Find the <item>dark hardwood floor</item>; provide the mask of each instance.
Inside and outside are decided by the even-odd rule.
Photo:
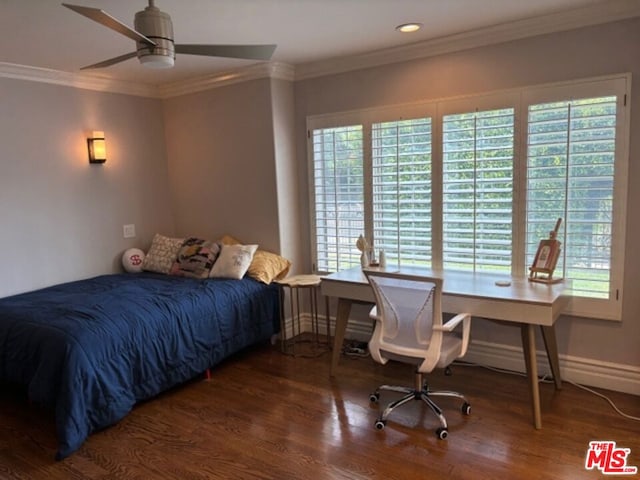
[[[92,435],[79,451],[61,462],[54,461],[55,445],[53,421],[48,413],[28,404],[21,395],[5,387],[0,395],[0,479],[334,479],[577,479],[606,478],[599,470],[585,471],[584,464],[589,440],[615,440],[618,446],[632,449],[627,464],[640,466],[640,423],[619,417],[605,401],[568,383],[559,392],[550,384],[541,385],[543,430],[533,429],[526,379],[476,367],[456,366],[450,378],[438,372],[430,376],[432,387],[463,391],[472,404],[471,416],[462,416],[457,401],[438,400],[449,422],[449,439],[438,441],[433,430],[439,425],[431,413],[416,401],[393,414],[385,430],[377,431],[373,426],[379,407],[369,403],[368,394],[380,383],[412,384],[412,373],[402,364],[377,365],[369,358],[343,358],[337,377],[329,380],[329,353],[317,358],[296,358],[279,353],[274,347],[266,345],[239,354],[213,369],[211,380],[194,380],[140,405],[116,425]],[[613,392],[606,392],[624,412],[640,416],[640,398]],[[382,393],[381,403],[386,403],[394,394]]]

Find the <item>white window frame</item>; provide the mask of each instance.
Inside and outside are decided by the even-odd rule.
[[[426,103],[418,103],[307,117],[307,132],[310,141],[314,129],[360,124],[363,128],[363,149],[365,202],[365,229],[363,233],[368,239],[372,239],[373,217],[371,176],[371,125],[375,123],[421,117],[430,117],[432,121],[432,240],[433,249],[431,266],[435,269],[442,269],[442,117],[448,114],[502,108],[514,108],[515,135],[514,142],[512,272],[512,276],[526,276],[530,265],[526,265],[526,237],[527,137],[528,105],[577,98],[590,98],[617,94],[618,104],[616,123],[616,144],[614,180],[610,290],[609,300],[574,296],[565,314],[609,320],[621,320],[624,268],[624,258],[630,122],[629,105],[631,74],[619,74],[575,81],[537,85],[493,93],[437,100]],[[314,207],[313,148],[309,142],[308,154],[311,239],[313,269],[317,266],[315,211]]]
[[[566,313],[583,317],[613,320],[621,320],[623,290],[627,200],[630,117],[628,108],[630,92],[631,74],[625,74],[591,79],[532,87],[523,91],[521,100],[522,122],[521,131],[523,135],[521,158],[526,165],[520,188],[526,193],[527,131],[527,113],[529,105],[584,98],[592,98],[617,94],[617,106],[614,172],[612,234],[610,269],[609,299],[602,299],[574,296]],[[526,202],[522,202],[521,208],[526,209]],[[523,235],[526,224],[522,222]],[[526,220],[526,210],[522,213]]]

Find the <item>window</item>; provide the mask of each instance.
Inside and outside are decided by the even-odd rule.
[[[372,149],[373,171],[372,177],[373,197],[373,237],[375,241],[375,248],[384,250],[387,261],[392,264],[419,265],[431,265],[431,118],[419,118],[415,119],[378,123],[372,125]]]
[[[597,82],[586,82],[571,89],[566,88],[533,90],[524,97],[527,119],[526,144],[526,263],[531,265],[540,238],[548,238],[550,227],[559,218],[563,218],[559,238],[563,245],[556,269],[557,275],[569,279],[574,300],[572,310],[576,314],[601,318],[620,318],[621,310],[627,165],[626,153],[627,149],[626,81],[620,78]]]
[[[442,120],[443,204],[443,266],[447,269],[511,273],[514,136],[514,108],[505,109],[449,115],[445,115]]]
[[[362,234],[374,247],[376,254],[382,248],[389,263],[408,265],[430,265],[432,250],[432,220],[431,213],[432,191],[432,112],[423,105],[389,108],[370,116],[367,111],[311,118],[308,122],[309,131],[310,157],[313,172],[312,187],[312,231],[314,259],[314,271],[331,272],[360,265],[360,253],[356,247],[357,238]]]
[[[558,102],[529,106],[527,213],[527,258],[532,259],[535,254],[537,240],[545,236],[545,228],[556,218],[564,218],[563,252],[558,268],[571,278],[574,292],[597,298],[607,298],[610,279],[609,260],[611,256],[611,231],[614,185],[616,97],[601,97],[581,100]]]
[[[421,265],[437,268],[527,275],[540,240],[548,237],[558,218],[563,218],[558,238],[563,244],[555,275],[568,279],[573,299],[569,314],[619,320],[621,313],[627,177],[628,114],[625,102],[630,78],[621,76],[528,88],[510,92],[308,118],[311,158],[313,167],[312,200],[314,267],[319,272],[330,272],[359,265],[359,253],[354,244],[361,233],[378,249],[385,249],[388,264]]]
[[[313,130],[313,150],[315,226],[317,269],[321,271],[336,271],[360,264],[359,253],[355,248],[355,240],[364,230],[364,211],[362,137],[362,126],[345,126],[341,127]]]

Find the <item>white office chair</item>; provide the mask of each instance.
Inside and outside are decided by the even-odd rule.
[[[380,430],[384,429],[389,415],[394,409],[412,400],[423,400],[438,417],[441,425],[435,432],[440,439],[446,438],[448,434],[447,422],[440,408],[432,401],[431,397],[438,396],[456,397],[463,401],[462,414],[470,415],[470,405],[462,394],[450,391],[431,391],[423,378],[423,374],[428,373],[437,368],[447,368],[455,359],[464,356],[468,347],[471,315],[465,313],[459,314],[443,324],[441,305],[443,279],[401,275],[378,271],[365,271],[366,276],[373,289],[377,305],[372,310],[370,316],[376,320],[375,328],[369,344],[369,348],[372,358],[383,365],[390,359],[415,365],[415,382],[413,387],[385,385],[379,386],[370,396],[370,402],[378,403],[381,390],[405,393],[403,397],[389,404],[381,414],[375,423],[375,427]],[[461,336],[453,330],[462,323]]]

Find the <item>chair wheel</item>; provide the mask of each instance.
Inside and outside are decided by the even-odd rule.
[[[439,439],[443,440],[447,438],[448,436],[448,430],[445,428],[441,428],[443,427],[436,429],[436,434]]]
[[[470,415],[471,411],[471,406],[469,403],[465,402],[462,406],[461,410],[464,415]]]
[[[380,394],[376,392],[370,394],[369,399],[371,403],[378,403],[379,401]]]
[[[386,421],[384,420],[377,420],[374,425],[377,430],[382,430],[384,429],[386,425]]]

